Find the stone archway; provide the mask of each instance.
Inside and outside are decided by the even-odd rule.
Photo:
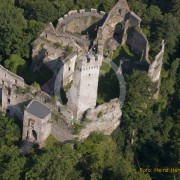
[[[37,134],[35,130],[32,130],[32,137],[33,137],[36,142],[37,140]]]

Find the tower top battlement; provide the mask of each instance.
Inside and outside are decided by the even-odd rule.
[[[79,60],[77,62],[77,67],[82,68],[87,68],[95,66],[95,67],[99,66],[98,67],[102,64],[103,56],[102,56],[98,54],[91,54],[87,53],[86,55],[79,57]]]

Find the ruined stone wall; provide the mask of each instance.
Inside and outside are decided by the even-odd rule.
[[[109,13],[102,27],[99,28],[97,36],[98,48],[98,53],[102,55],[103,55],[104,50],[104,46],[106,42],[107,42],[109,38],[112,38],[114,33],[116,24],[117,24],[124,21],[125,18],[129,11],[130,11],[126,0],[120,0],[112,9]]]
[[[53,122],[52,125],[51,133],[57,141],[63,142],[72,140],[73,138],[73,131],[71,126],[66,125],[62,122]]]
[[[88,110],[85,118],[87,119],[85,120],[89,120],[85,126],[80,133],[78,137],[81,140],[87,138],[90,134],[91,133],[95,131],[98,132],[100,132],[106,135],[110,135],[119,125],[120,124],[120,120],[122,113],[120,109],[119,99],[114,99],[107,103],[106,103],[97,107],[98,108]]]
[[[67,31],[75,33],[79,33],[85,30],[102,19],[104,15],[104,13],[98,13],[96,9],[91,9],[91,11],[89,12],[87,12],[83,9],[78,12],[77,10],[71,11],[68,14],[64,15],[64,18],[60,18],[58,21],[58,26],[57,24],[56,32],[59,34],[64,32]]]
[[[141,18],[140,17],[136,15],[132,10],[129,15],[129,22],[131,27],[134,27],[139,26],[140,28]]]
[[[75,72],[73,84],[69,92],[67,93],[68,97],[68,107],[74,112],[75,116],[75,117],[80,118],[83,112],[90,108],[91,108],[95,107],[96,103],[97,95],[98,81],[99,75],[99,71],[102,61],[102,56],[87,55],[87,57],[81,56],[78,61],[77,59],[77,64]]]
[[[14,85],[11,89],[9,88],[3,87],[2,90],[2,102],[1,107],[2,105],[2,110],[3,112],[7,112],[8,115],[13,116],[17,116],[21,121],[23,118],[23,114],[25,106],[29,103],[32,98],[32,96],[27,93],[26,94],[22,93],[17,93],[17,89]]]
[[[75,67],[75,63],[77,58],[77,54],[75,53],[73,54],[72,54],[69,56],[64,60],[64,64],[62,68],[63,68],[63,87],[65,86],[73,80],[73,76]]]
[[[12,87],[12,85],[15,85],[23,88],[25,86],[24,79],[17,75],[4,68],[1,64],[0,67],[0,85],[4,85],[8,87]]]
[[[148,63],[149,57],[149,45],[148,41],[146,37],[143,33],[141,29],[137,26],[137,27],[134,28],[134,27],[129,28],[127,32],[127,43],[130,47],[134,54],[139,55],[140,58],[141,56],[143,60],[144,58]]]
[[[149,70],[148,74],[151,79],[153,82],[157,82],[160,81],[160,77],[162,68],[164,53],[164,47],[165,45],[163,40],[162,44],[162,48],[158,54],[156,55],[155,59],[151,64],[149,68]]]

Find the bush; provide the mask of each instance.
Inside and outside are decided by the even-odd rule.
[[[97,116],[97,118],[101,118],[103,115],[102,111],[100,111]]]

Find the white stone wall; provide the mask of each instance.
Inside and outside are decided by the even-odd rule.
[[[90,59],[89,63],[86,56],[80,57],[78,61],[77,62],[77,67],[76,67],[74,79],[72,87],[69,92],[68,95],[68,104],[70,108],[74,113],[77,118],[80,118],[83,112],[90,108],[94,108],[96,104],[97,94],[98,85],[99,71],[102,61],[102,56],[97,56],[97,60],[95,60],[95,56],[93,55],[88,55]]]
[[[77,58],[77,54],[75,53],[73,53],[73,54],[69,56],[64,60],[64,64],[62,68],[63,68],[63,86],[65,86],[73,80],[73,75],[75,67],[75,63]]]

